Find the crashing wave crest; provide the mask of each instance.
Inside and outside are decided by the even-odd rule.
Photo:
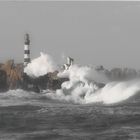
[[[70,81],[64,82],[60,90],[57,90],[55,94],[50,94],[52,93],[47,94],[48,97],[55,99],[62,100],[71,101],[75,103],[80,103],[84,104],[91,103],[98,103],[98,102],[106,104],[111,104],[120,102],[126,100],[137,93],[139,90],[140,92],[140,80],[132,80],[120,82],[108,82],[106,77],[98,73],[93,69],[89,67],[85,67],[76,65],[72,65],[69,70],[59,73],[58,76],[63,77],[69,77]],[[104,87],[100,88],[99,85],[101,83],[105,83],[106,81],[106,85]]]
[[[140,91],[140,80],[132,80],[120,82],[110,82],[106,76],[102,73],[100,73],[93,68],[87,66],[71,65],[69,69],[58,73],[58,77],[67,77],[71,80],[65,82],[61,85],[61,89],[57,90],[53,93],[52,92],[46,93],[46,96],[52,99],[63,100],[72,102],[77,103],[85,104],[90,103],[98,103],[111,104],[120,102],[126,100]],[[28,75],[37,77],[49,73],[47,72],[52,72],[58,69],[56,64],[49,55],[41,53],[41,56],[33,60],[32,61],[25,69],[25,71]],[[28,93],[21,90],[17,90],[15,91],[9,91],[6,93],[8,96],[25,98],[26,97],[30,96],[30,98],[32,98],[36,95],[31,96],[31,92],[30,95]],[[102,83],[106,84],[105,85],[104,87]],[[2,94],[1,97],[2,99]]]
[[[55,94],[49,93],[45,94],[50,98],[55,99],[68,101],[76,103],[86,104],[91,103],[96,103],[111,104],[118,103],[126,100],[135,95],[136,93],[139,94],[140,88],[140,81],[136,81],[119,82],[115,82],[109,83],[104,87],[100,89],[95,85],[91,83],[89,85],[88,83],[84,84],[80,82],[75,84],[71,86],[71,83],[64,83],[62,89],[58,90],[57,90]]]

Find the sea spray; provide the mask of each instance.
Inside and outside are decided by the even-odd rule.
[[[58,70],[58,68],[56,64],[50,55],[46,54],[41,52],[40,55],[40,57],[36,58],[31,61],[32,62],[28,64],[24,71],[26,73],[30,76],[33,77],[37,77],[47,74],[49,72],[55,72],[53,71]]]
[[[140,80],[134,80],[124,81],[110,82],[104,73],[99,72],[93,68],[86,66],[80,66],[75,64],[75,65],[70,66],[68,70],[65,70],[58,73],[58,77],[68,77],[69,81],[64,82],[61,86],[61,89],[55,91],[55,93],[47,93],[46,96],[53,99],[68,101],[76,103],[84,104],[91,103],[98,103],[111,104],[120,102],[126,100],[140,91]],[[25,68],[25,72],[29,75],[33,77],[36,77],[47,74],[48,72],[52,72],[56,70],[58,70],[58,68],[56,64],[53,60],[50,55],[42,53],[41,52],[41,56],[35,59]]]
[[[64,82],[61,87],[61,89],[57,90],[55,94],[50,94],[52,93],[47,94],[48,97],[55,99],[68,101],[76,103],[84,104],[91,103],[97,103],[112,104],[120,102],[126,100],[140,91],[140,79],[134,80],[125,81],[109,82],[103,87],[99,87],[100,83],[97,82],[107,82],[106,77],[103,76],[96,72],[92,69],[89,67],[82,67],[75,65],[73,66],[71,66],[69,70],[60,73],[57,75],[61,77],[68,76],[70,80],[71,81]]]
[[[140,92],[139,93],[140,89],[140,80],[129,80],[131,81],[117,82],[108,83],[106,86],[94,93],[89,95],[87,94],[86,94],[84,99],[85,101],[85,103],[93,103],[100,102],[106,104],[112,104],[124,101],[125,100],[126,100],[137,93],[138,95]]]
[[[63,71],[58,73],[58,77],[67,77],[71,80],[69,81],[78,81],[89,82],[94,81],[102,83],[107,83],[108,81],[108,79],[104,73],[101,73],[97,71],[93,68],[88,66],[81,66],[74,64],[76,65],[69,66],[71,67],[67,70],[65,70]]]
[[[83,104],[94,103],[112,104],[121,102],[126,100],[135,95],[136,93],[139,94],[140,88],[140,81],[136,81],[130,82],[131,84],[127,81],[128,82],[117,82],[109,83],[104,87],[100,89],[96,84],[90,83],[91,84],[85,83],[76,83],[73,85],[70,86],[68,85],[72,83],[64,83],[62,89],[55,91],[57,92],[53,94],[51,93],[46,93],[47,97],[54,99],[66,101],[70,102]]]
[[[66,82],[65,82],[61,85],[61,89],[58,90],[57,89],[55,94],[47,94],[47,96],[52,98],[55,99],[62,100],[71,101],[75,103],[85,103],[85,101],[84,99],[86,94],[91,94],[93,93],[100,88],[101,85],[105,85],[102,83],[106,83],[108,80],[105,76],[99,73],[94,69],[90,67],[86,66],[72,65],[68,70],[64,70],[63,72],[58,73],[58,76],[61,77],[68,77],[70,80]]]

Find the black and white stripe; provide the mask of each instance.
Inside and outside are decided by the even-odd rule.
[[[30,43],[29,34],[26,34],[25,37],[24,50],[24,67],[26,67],[29,62],[30,64],[30,47],[29,49]]]

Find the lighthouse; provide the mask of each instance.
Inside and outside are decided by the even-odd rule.
[[[24,69],[26,67],[29,62],[30,64],[30,46],[29,48],[30,44],[29,34],[25,34],[25,38],[24,47]]]

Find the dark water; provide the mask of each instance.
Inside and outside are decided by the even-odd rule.
[[[118,104],[112,105],[107,105],[109,106],[99,104],[79,105],[64,102],[56,101],[48,99],[43,95],[24,93],[21,91],[16,91],[12,97],[9,93],[11,92],[0,95],[0,140],[140,140],[140,97],[136,96],[124,102]]]

